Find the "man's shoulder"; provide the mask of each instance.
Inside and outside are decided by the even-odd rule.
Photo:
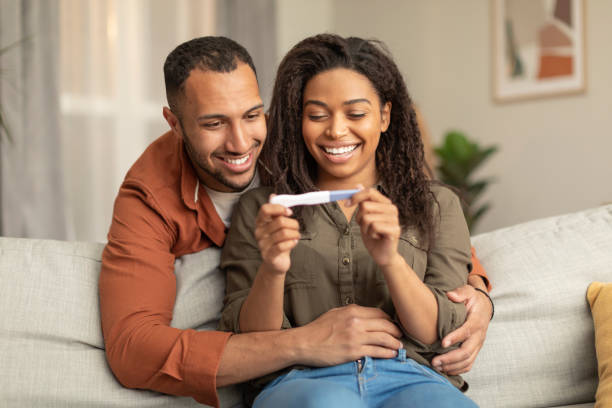
[[[181,163],[181,146],[180,142],[172,132],[168,131],[151,143],[134,163],[127,173],[125,178],[124,183],[135,183],[146,188],[151,191],[167,188],[167,187],[180,185]]]

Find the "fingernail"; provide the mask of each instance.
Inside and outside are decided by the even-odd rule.
[[[292,210],[289,208],[286,209],[286,214],[290,216],[293,214]]]

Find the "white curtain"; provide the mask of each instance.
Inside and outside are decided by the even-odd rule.
[[[166,103],[163,76],[163,64],[166,56],[176,45],[192,37],[215,34],[215,2],[211,0],[108,0],[102,1],[60,0],[61,42],[60,54],[62,71],[61,85],[62,142],[64,157],[64,178],[67,188],[70,239],[104,242],[110,225],[114,199],[127,170],[150,143],[168,129],[162,115],[162,108]]]
[[[105,242],[111,219],[114,199],[127,170],[149,144],[169,128],[162,117],[162,108],[166,103],[163,75],[163,63],[168,53],[181,42],[203,35],[226,35],[245,45],[255,59],[264,97],[271,88],[276,59],[275,28],[275,0],[2,0],[1,47],[35,29],[27,47],[19,47],[20,53],[14,69],[20,82],[12,89],[4,86],[11,77],[2,78],[2,107],[11,120],[14,145],[2,140],[2,234],[7,235]]]
[[[60,126],[58,98],[58,88],[59,62],[56,55],[59,37],[58,4],[57,0],[1,0],[0,17],[0,48],[17,44],[0,57],[0,104],[10,132],[10,140],[3,134],[0,143],[0,180],[1,184],[0,205],[0,234],[6,236],[62,239],[67,237],[62,172]]]

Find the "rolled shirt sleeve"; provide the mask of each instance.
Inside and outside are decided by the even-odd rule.
[[[433,246],[427,254],[426,267],[423,281],[433,294],[436,300],[438,309],[438,318],[437,325],[438,341],[428,346],[410,335],[402,328],[405,336],[418,347],[422,353],[440,353],[448,350],[441,347],[441,340],[448,334],[462,325],[466,317],[466,309],[464,304],[452,302],[445,293],[467,284],[468,271],[471,267],[471,254],[469,233],[458,197],[447,188],[435,185],[432,189],[436,199],[435,207],[435,238]],[[395,319],[401,328],[401,322],[396,314]]]

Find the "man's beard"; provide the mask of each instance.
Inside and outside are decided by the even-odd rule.
[[[187,153],[192,163],[196,165],[201,170],[223,185],[227,187],[234,192],[240,192],[247,188],[251,183],[254,177],[255,171],[249,170],[253,173],[247,182],[240,184],[233,182],[224,176],[220,170],[211,168],[203,158],[195,150],[186,136],[184,136],[183,139]]]

